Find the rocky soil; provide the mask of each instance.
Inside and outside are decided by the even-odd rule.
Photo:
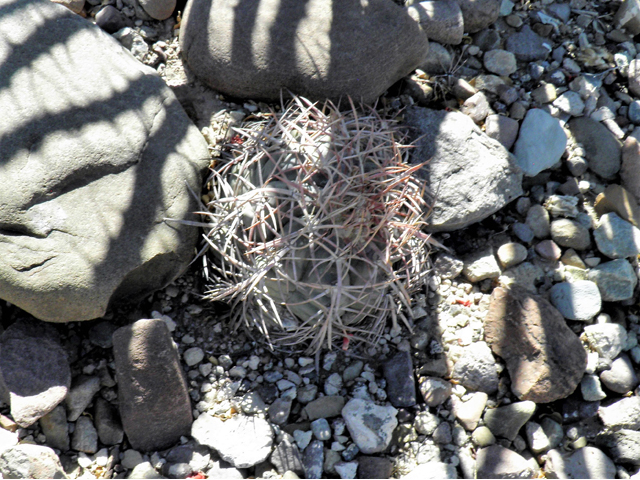
[[[0,418],[0,471],[6,476],[50,477],[61,469],[73,478],[637,478],[640,464],[640,433],[638,284],[640,167],[640,62],[632,34],[613,23],[620,1],[514,2],[503,0],[498,21],[450,46],[431,42],[429,59],[416,71],[390,88],[380,99],[377,108],[416,127],[423,108],[465,114],[485,133],[514,154],[524,175],[493,169],[490,178],[510,182],[511,194],[493,195],[489,189],[451,217],[433,217],[434,238],[444,246],[432,252],[433,274],[422,292],[413,298],[411,329],[389,325],[377,346],[354,345],[308,357],[285,351],[273,352],[250,332],[230,332],[226,305],[207,303],[207,257],[198,257],[184,276],[139,303],[115,305],[101,320],[52,326],[64,349],[41,361],[53,362],[66,355],[70,365],[71,386],[63,404],[27,428],[17,427],[16,411],[5,405]],[[208,142],[214,159],[245,117],[279,106],[227,98],[205,87],[182,64],[178,42],[179,17],[158,21],[119,0],[99,18],[103,5],[90,2],[83,10],[143,62],[159,71]],[[156,434],[130,426],[126,437],[116,407],[131,400],[117,387],[119,354],[111,335],[119,328],[144,319],[158,319],[171,335],[158,340],[170,352],[175,341],[179,361],[167,356],[166,367],[185,370],[188,395],[167,379],[165,405],[157,414],[176,422],[179,442],[148,451],[144,442]],[[483,176],[468,173],[457,183],[438,190],[438,202],[460,206],[453,194],[474,191],[469,179]],[[17,338],[26,313],[2,301],[0,315],[4,328]],[[10,341],[4,336],[0,361],[11,357]],[[31,471],[20,470],[28,457]],[[478,223],[477,211],[487,212]]]

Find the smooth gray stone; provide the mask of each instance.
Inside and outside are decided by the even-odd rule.
[[[26,444],[21,444],[9,448],[0,453],[0,474],[5,478],[23,478],[42,479],[46,478],[57,479],[64,479],[68,478],[61,465],[58,457],[52,449],[45,446]]]
[[[524,426],[534,413],[537,405],[531,401],[523,401],[514,403],[493,409],[487,410],[484,416],[484,420],[486,425],[496,437],[501,437],[513,441],[522,427]]]
[[[412,19],[407,10],[387,0],[370,0],[363,9],[360,0],[320,0],[305,2],[294,0],[248,0],[240,6],[224,0],[195,0],[188,3],[182,19],[180,34],[182,57],[196,76],[215,90],[235,97],[280,100],[281,93],[291,92],[315,100],[331,99],[335,102],[349,95],[353,100],[371,103],[396,81],[407,75],[419,65],[428,52],[428,40],[418,23]]]
[[[599,251],[610,258],[616,259],[621,258],[636,257],[640,252],[640,230],[627,221],[621,218],[614,211],[601,216],[598,226],[594,230],[594,238]]]
[[[608,262],[602,263],[589,270],[588,275],[588,279],[596,283],[599,289],[603,301],[622,301],[632,298],[638,279],[632,266],[626,259],[617,259]]]
[[[196,228],[177,222],[183,220],[196,220],[197,201],[202,185],[202,175],[211,162],[207,144],[164,81],[155,72],[124,51],[121,45],[91,22],[48,0],[0,0],[0,9],[9,13],[0,16],[0,44],[12,47],[4,50],[0,76],[0,166],[0,184],[12,187],[0,189],[0,297],[43,320],[57,322],[79,321],[102,317],[112,300],[143,298],[172,281],[188,267],[200,234]]]
[[[519,135],[514,147],[514,153],[518,165],[526,176],[534,176],[556,164],[560,159],[566,147],[567,137],[558,120],[541,109],[529,109],[520,127]]]
[[[595,317],[600,311],[602,302],[598,286],[592,281],[582,280],[570,283],[566,282],[557,283],[550,289],[550,298],[551,302],[565,318],[572,320],[588,321]]]
[[[551,450],[547,452],[547,459],[545,463],[544,469],[546,473],[554,478],[597,479],[616,478],[616,468],[612,460],[608,457],[599,449],[591,446],[588,446],[566,454],[561,454],[559,450]]]

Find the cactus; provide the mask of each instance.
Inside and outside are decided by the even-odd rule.
[[[215,301],[226,300],[231,303],[234,321],[261,332],[272,347],[305,347],[308,353],[352,340],[374,342],[381,333],[388,317],[397,325],[398,312],[410,312],[410,295],[423,286],[428,272],[428,236],[422,231],[429,198],[421,180],[413,174],[422,166],[407,163],[408,146],[401,143],[405,137],[396,122],[383,119],[373,108],[361,114],[352,103],[349,111],[341,112],[330,102],[321,107],[295,96],[288,107],[279,112],[262,115],[238,128],[232,142],[210,174],[206,216],[212,275],[208,298]]]

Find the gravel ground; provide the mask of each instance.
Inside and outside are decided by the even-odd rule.
[[[106,333],[141,318],[161,318],[169,325],[187,376],[194,418],[233,418],[238,412],[268,419],[277,453],[257,462],[241,456],[264,447],[256,424],[242,427],[238,443],[218,427],[219,439],[200,419],[198,432],[167,451],[146,454],[133,451],[126,442],[87,453],[74,449],[56,453],[71,478],[295,478],[413,477],[418,478],[486,478],[499,475],[634,478],[640,464],[637,410],[625,403],[638,397],[636,372],[640,358],[636,279],[638,243],[631,245],[631,254],[611,254],[611,249],[624,249],[621,232],[610,247],[597,239],[603,213],[597,212],[596,197],[604,191],[612,206],[604,210],[631,221],[634,213],[624,216],[625,202],[606,188],[626,181],[617,174],[603,177],[586,166],[590,145],[569,141],[561,163],[525,179],[523,196],[483,221],[457,231],[433,235],[449,252],[434,250],[435,270],[424,291],[413,298],[412,329],[387,327],[378,346],[354,345],[308,358],[288,351],[271,352],[261,339],[228,330],[228,307],[203,300],[206,284],[202,259],[197,259],[184,276],[139,304],[115,306],[105,319],[58,326],[74,375],[100,375],[103,380],[97,396],[117,405],[113,356]],[[391,88],[379,103],[380,110],[392,116],[412,105],[463,111],[487,130],[487,113],[500,113],[521,123],[529,107],[539,106],[563,121],[582,116],[586,101],[573,98],[567,85],[580,76],[594,79],[600,100],[593,112],[618,140],[625,140],[640,123],[640,103],[628,87],[635,82],[633,61],[638,47],[627,34],[610,26],[620,2],[573,0],[569,3],[531,2],[516,5],[503,1],[504,13],[493,27],[466,39],[461,46],[432,48],[438,64],[452,65],[436,74],[420,71]],[[574,394],[551,402],[526,402],[514,396],[508,362],[491,352],[485,341],[485,322],[494,290],[515,280],[550,301],[562,312],[570,329],[581,338],[588,354],[586,372]],[[174,18],[163,22],[146,22],[116,36],[130,38],[133,54],[160,72],[209,142],[213,156],[245,116],[270,107],[256,102],[235,102],[208,90],[181,68]],[[502,53],[492,54],[522,31],[525,24],[546,39],[553,52],[546,61],[514,60]],[[376,429],[358,433],[342,406],[357,406],[358,398],[392,410],[375,411]],[[585,293],[552,293],[567,281],[587,280],[598,285],[601,300],[590,306]],[[611,291],[601,285],[602,267],[616,257],[632,270],[631,279],[616,271]],[[22,443],[50,444],[40,423],[17,432]],[[488,246],[495,265],[477,275],[471,268]],[[479,89],[484,81],[487,104],[468,102],[473,85]],[[487,87],[492,72],[511,77],[506,88]],[[2,307],[2,323],[9,324],[19,313],[13,306]],[[618,300],[616,287],[628,284],[632,292]],[[227,441],[233,448],[202,447]],[[402,407],[397,399],[404,393],[410,397]],[[405,372],[408,358],[409,382],[396,372]],[[69,422],[71,434],[80,422]],[[151,35],[149,26],[165,34]],[[637,233],[622,225],[633,239]]]

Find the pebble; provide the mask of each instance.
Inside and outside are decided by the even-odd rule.
[[[120,463],[124,468],[128,469],[132,469],[144,461],[141,453],[133,449],[128,449],[123,452],[123,456]]]
[[[636,396],[621,398],[610,405],[598,407],[598,415],[606,428],[612,430],[618,430],[622,428],[626,428],[636,430],[640,430],[640,397]]]
[[[505,406],[487,410],[484,416],[484,421],[486,425],[496,437],[501,437],[513,441],[520,430],[531,417],[535,411],[536,407],[535,403],[531,401],[525,401],[521,402],[516,402]]]
[[[625,394],[633,390],[638,386],[639,382],[637,375],[629,357],[624,354],[622,354],[613,361],[609,370],[602,371],[600,374],[600,379],[605,386],[610,390],[621,394]]]
[[[311,441],[313,436],[313,432],[311,430],[307,431],[298,430],[294,430],[293,436],[300,450],[304,450],[308,446]]]
[[[475,429],[472,434],[471,439],[474,445],[479,448],[487,447],[496,443],[496,438],[488,427],[484,426],[480,426]]]
[[[442,404],[451,396],[452,386],[450,382],[436,377],[421,377],[419,383],[419,389],[426,403],[430,407],[435,407]]]
[[[267,409],[269,419],[271,423],[278,425],[282,425],[286,423],[289,417],[291,411],[292,401],[281,398],[276,398],[273,402]]]
[[[614,184],[606,187],[604,191],[596,197],[594,208],[597,214],[601,216],[614,211],[619,217],[637,227],[640,220],[640,208],[637,203],[635,197],[630,192],[620,185]]]
[[[505,49],[512,52],[519,61],[528,62],[545,59],[552,50],[548,42],[533,31],[528,25],[524,25],[520,32],[510,35],[505,42]]]
[[[450,479],[454,479],[458,478],[455,466],[451,464],[436,461],[432,461],[419,465],[408,474],[399,478],[406,479],[420,480],[423,479],[427,480]]]
[[[304,475],[304,470],[300,450],[304,450],[297,441],[297,447],[293,442],[293,441],[290,435],[284,434],[282,439],[278,444],[269,458],[270,462],[276,469],[279,474],[282,475],[287,471],[296,473],[298,475]],[[305,445],[305,447],[309,444],[311,435],[309,435],[309,438]]]
[[[188,366],[193,366],[201,362],[204,358],[204,353],[202,349],[198,347],[193,347],[186,350],[183,355],[183,359]]]
[[[332,373],[327,379],[324,384],[324,391],[325,395],[330,396],[338,395],[343,386],[343,381],[342,376],[338,373]]]
[[[417,414],[414,420],[414,427],[419,434],[431,436],[441,421],[439,417],[427,411],[422,411]]]
[[[550,450],[547,454],[544,469],[547,474],[556,478],[581,478],[585,479],[590,478],[596,479],[601,478],[616,478],[616,469],[614,464],[610,458],[605,455],[602,451],[594,447],[588,446],[563,455],[559,450]]]
[[[71,448],[76,451],[83,452],[90,454],[96,453],[98,449],[98,435],[95,427],[90,417],[86,416],[82,416],[76,420],[74,431],[71,438]]]
[[[126,26],[124,17],[118,9],[110,5],[105,5],[95,16],[96,23],[101,29],[110,34],[112,34],[120,30]]]
[[[548,83],[542,83],[540,86],[531,91],[531,95],[534,101],[540,104],[547,104],[553,102],[557,97],[557,91],[555,85]]]
[[[64,407],[62,404],[57,406],[50,412],[41,418],[39,422],[43,433],[46,437],[48,446],[63,451],[67,451],[69,448],[69,432],[67,420],[67,415]],[[8,430],[1,429],[0,432],[4,432]],[[1,442],[3,447],[5,442]]]
[[[562,254],[561,250],[556,243],[551,240],[544,240],[535,245],[535,251],[539,254],[541,258],[554,262],[559,260]]]
[[[599,323],[597,324],[584,326],[583,337],[588,343],[592,350],[597,352],[599,356],[611,360],[616,358],[624,348],[627,343],[628,334],[625,328],[619,324],[611,323]]]
[[[305,474],[303,478],[312,479],[318,479],[322,478],[323,467],[324,463],[324,452],[323,443],[318,440],[313,440],[303,452],[302,462]]]
[[[521,223],[517,222],[512,225],[512,230],[515,236],[521,241],[525,243],[531,243],[534,238],[534,233],[532,229],[526,224]]]
[[[571,283],[564,282],[555,284],[550,291],[550,298],[551,302],[560,312],[564,317],[571,320],[588,321],[595,317],[600,311],[602,302],[597,285],[591,281],[584,280]]]
[[[383,368],[384,377],[387,383],[386,391],[389,400],[394,407],[410,407],[416,404],[417,396],[413,371],[413,364],[410,352],[400,351],[390,359],[384,363]]]
[[[477,478],[534,478],[535,474],[534,470],[527,460],[517,453],[499,445],[493,445],[480,449],[477,453],[476,464]]]
[[[640,465],[640,432],[625,429],[614,432],[607,432],[599,434],[596,438],[596,445],[605,449],[614,461],[620,464]]]
[[[304,409],[310,421],[320,418],[328,418],[340,415],[345,403],[344,397],[340,396],[324,396],[308,403]]]
[[[466,400],[459,399],[457,396],[451,396],[452,406],[453,406],[452,410],[455,416],[463,427],[468,430],[471,431],[475,430],[481,417],[487,403],[488,395],[483,392],[475,392],[470,394]]]
[[[610,258],[623,258],[634,257],[640,254],[640,230],[627,221],[622,219],[617,213],[612,212],[601,215],[599,223],[594,232],[594,238],[599,251]]]
[[[460,111],[471,118],[476,124],[484,121],[491,109],[485,94],[482,92],[478,92],[467,99],[466,99],[461,107]]]
[[[331,436],[331,429],[327,420],[323,418],[321,418],[311,422],[311,428],[314,435],[316,439],[323,441],[328,440]]]
[[[550,448],[555,448],[561,443],[564,436],[564,431],[562,425],[555,421],[549,417],[544,417],[541,421],[541,425],[543,429],[549,440]]]
[[[606,394],[602,389],[600,380],[597,375],[586,374],[582,379],[580,384],[582,396],[585,401],[590,402],[603,400],[606,396]]]
[[[538,204],[533,204],[527,212],[525,223],[529,226],[536,238],[543,239],[548,237],[550,233],[550,219],[548,211],[543,206]]]
[[[534,176],[556,164],[560,159],[565,150],[567,142],[567,137],[559,121],[541,109],[531,109],[527,113],[521,125],[519,136],[514,148],[514,154],[520,167],[526,176]]]
[[[0,474],[5,478],[68,478],[65,473],[58,457],[52,449],[46,446],[26,444],[20,444],[8,448],[0,453]]]
[[[440,253],[437,257],[434,263],[434,270],[437,275],[444,280],[449,279],[454,279],[460,275],[464,267],[464,262],[446,253]]]
[[[111,404],[102,398],[96,398],[94,404],[94,420],[99,439],[104,445],[116,445],[122,442],[124,435],[123,429],[117,409]]]
[[[603,301],[620,301],[627,300],[633,297],[633,293],[638,281],[638,279],[633,268],[626,259],[617,259],[597,265],[589,271],[588,278],[597,284]]]
[[[452,374],[452,378],[461,385],[468,389],[476,391],[481,391],[488,394],[492,394],[497,391],[499,380],[495,360],[487,343],[481,341],[472,344],[464,349],[462,356],[456,361]]]
[[[389,445],[391,441],[393,432],[398,424],[397,417],[397,410],[393,407],[389,406],[385,407],[377,405],[371,401],[353,398],[347,402],[342,410],[342,414],[351,437],[361,452],[366,454],[370,454],[384,451]]]
[[[633,100],[629,105],[628,111],[627,113],[629,120],[633,123],[637,125],[640,124],[640,100]]]
[[[507,76],[513,74],[517,69],[517,62],[514,54],[508,51],[499,49],[486,51],[483,58],[484,65],[487,70],[500,76]]]
[[[267,420],[254,416],[237,415],[225,421],[203,412],[193,423],[191,436],[200,443],[216,450],[222,459],[237,468],[249,468],[267,459],[271,453],[273,442],[273,431]]]
[[[568,126],[571,133],[577,142],[583,145],[590,170],[605,179],[610,179],[614,177],[620,169],[621,161],[621,144],[610,132],[604,125],[588,117],[575,117],[570,120]]]
[[[512,243],[507,243],[499,247],[496,254],[503,268],[506,269],[516,265],[526,260],[528,253],[526,248],[522,244],[510,242]]]
[[[561,95],[555,100],[553,101],[553,105],[561,111],[572,116],[577,117],[583,115],[585,107],[585,104],[578,93],[571,91],[567,91]]]
[[[525,426],[525,434],[529,447],[534,454],[538,454],[551,448],[549,439],[541,425],[532,421],[528,421]]]
[[[489,278],[498,278],[501,272],[491,248],[481,250],[470,255],[465,258],[463,270],[462,272],[469,281],[473,283]]]
[[[94,395],[100,391],[101,387],[100,377],[94,376],[89,376],[81,375],[75,378],[65,400],[68,411],[68,421],[76,421],[93,399]]]
[[[519,129],[519,123],[515,120],[509,117],[503,115],[491,114],[485,118],[485,132],[489,137],[494,139],[501,143],[507,150],[510,150],[514,144],[517,138]]]
[[[550,229],[551,236],[554,242],[558,245],[576,250],[585,250],[589,248],[591,244],[590,238],[589,229],[575,221],[563,218],[551,222]]]

